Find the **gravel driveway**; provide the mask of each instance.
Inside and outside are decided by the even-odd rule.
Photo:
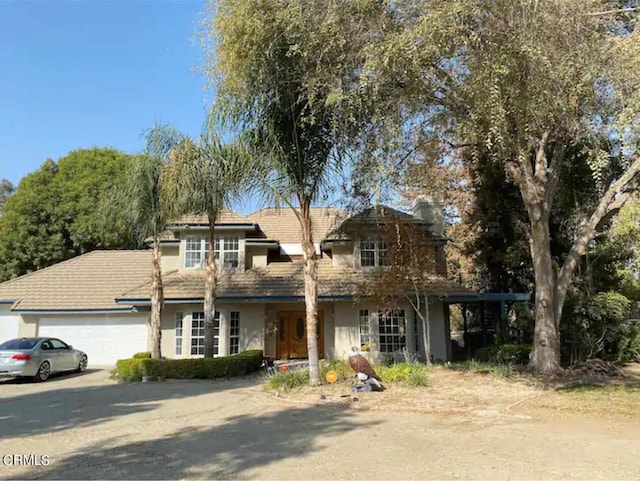
[[[184,381],[120,385],[107,380],[107,371],[95,371],[80,375],[58,377],[41,385],[0,380],[0,455],[48,455],[48,466],[4,466],[0,463],[1,478],[50,479],[141,479],[228,478],[251,479],[495,479],[608,478],[631,479],[640,477],[640,437],[637,425],[580,419],[535,419],[524,416],[471,418],[451,415],[366,411],[289,404],[254,387],[255,379],[228,381]]]

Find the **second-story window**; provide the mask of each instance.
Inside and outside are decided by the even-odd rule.
[[[360,239],[359,243],[360,257],[360,267],[378,267],[387,265],[387,246],[385,241],[379,237],[369,236]]]
[[[236,235],[223,235],[215,237],[215,245],[214,254],[217,266],[221,268],[237,268],[239,265],[239,237]],[[185,260],[185,268],[202,268],[205,266],[209,248],[208,236],[204,235],[189,235],[186,237]]]
[[[215,257],[218,265],[224,268],[237,268],[239,264],[239,240],[238,236],[228,235],[224,235],[215,238]]]

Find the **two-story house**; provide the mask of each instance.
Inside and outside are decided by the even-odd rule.
[[[386,207],[367,210],[350,218],[337,208],[312,208],[312,224],[318,262],[319,317],[318,338],[321,357],[332,358],[346,357],[353,346],[367,350],[372,344],[381,352],[424,352],[420,325],[409,303],[401,303],[393,310],[380,310],[376,303],[356,294],[373,269],[384,268],[386,246],[376,234],[376,229],[387,217],[413,223],[428,231],[437,263],[430,289],[430,310],[431,352],[435,358],[444,360],[450,357],[448,310],[443,302],[447,295],[467,292],[445,278],[442,205],[424,198],[415,203],[412,216]],[[88,353],[90,364],[107,365],[149,348],[150,267],[151,257],[148,250],[134,251],[95,251],[0,284],[0,340],[18,336],[45,336],[58,337]],[[267,208],[248,215],[225,212],[215,227],[215,255],[219,268],[216,304],[215,353],[220,357],[248,349],[263,349],[265,354],[280,358],[303,358],[307,356],[306,341],[303,270],[300,228],[294,213],[289,209]],[[162,316],[162,355],[169,358],[199,357],[204,353],[204,264],[209,247],[207,217],[195,215],[185,217],[172,224],[161,240],[162,263],[165,305]],[[359,224],[357,234],[345,235],[344,225]]]

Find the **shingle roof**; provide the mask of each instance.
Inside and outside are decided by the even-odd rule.
[[[266,266],[245,271],[221,273],[218,280],[217,297],[243,299],[272,297],[277,298],[304,297],[303,263],[276,262]],[[320,297],[334,297],[351,296],[360,291],[360,287],[375,275],[372,271],[333,266],[330,260],[319,261],[318,278],[318,292]],[[206,274],[202,271],[174,271],[163,276],[164,295],[165,300],[176,299],[203,299]],[[470,291],[438,275],[433,275],[429,281],[428,292],[434,295],[471,294]],[[145,300],[149,298],[149,287],[145,284],[120,296],[121,301]]]
[[[115,250],[111,251],[94,251],[68,260],[49,267],[5,282],[0,284],[0,300],[17,300],[16,310],[72,310],[121,309],[126,306],[115,304],[115,298],[124,292],[147,283],[150,277],[151,261],[150,251],[138,250],[134,251]]]
[[[217,223],[222,224],[247,223],[253,223],[244,215],[240,214],[228,209],[224,209],[221,213],[217,222]],[[207,214],[198,214],[186,215],[179,218],[174,224],[182,224],[209,225]]]
[[[298,243],[301,239],[301,232],[299,222],[294,212],[288,207],[281,208],[265,208],[250,214],[243,215],[227,210],[223,212],[217,224],[258,224],[261,237],[277,240],[282,243]],[[342,210],[332,207],[315,207],[310,210],[311,216],[313,237],[315,242],[319,242],[325,238],[328,232],[335,228],[343,221],[345,216]],[[174,224],[208,225],[207,215],[202,214],[184,216],[177,220]],[[169,240],[175,238],[171,232],[162,236],[161,240]]]
[[[299,243],[301,240],[301,231],[299,222],[294,212],[289,208],[265,208],[246,216],[253,222],[259,225],[261,231],[270,239],[275,239],[282,243]],[[344,212],[338,208],[324,207],[317,207],[310,210],[312,229],[312,233],[314,242],[319,242],[324,239],[329,231],[337,227],[344,218]]]

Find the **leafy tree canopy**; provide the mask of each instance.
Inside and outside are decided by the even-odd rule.
[[[50,159],[44,162],[39,169],[23,178],[12,196],[7,201],[0,222],[0,279],[7,279],[30,272],[95,249],[132,248],[135,244],[125,222],[117,221],[107,228],[101,212],[111,190],[123,177],[126,169],[133,156],[108,148],[92,148],[73,151],[56,162]]]

